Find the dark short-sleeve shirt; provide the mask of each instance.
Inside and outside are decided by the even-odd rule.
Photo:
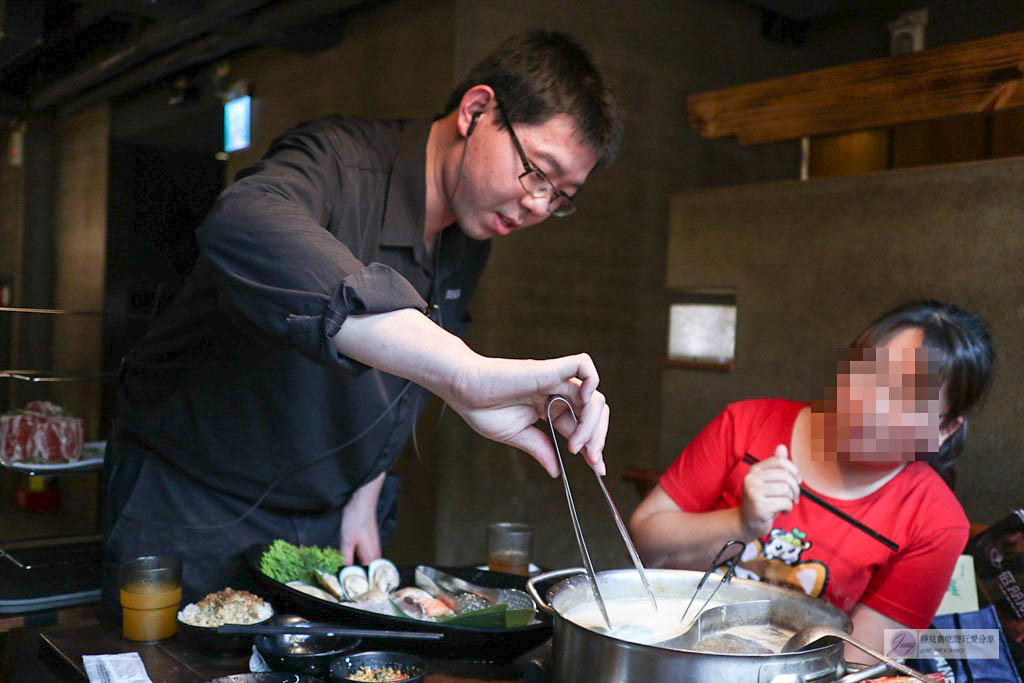
[[[331,117],[304,124],[275,140],[263,160],[242,172],[221,196],[199,229],[200,257],[180,293],[124,362],[118,420],[122,436],[208,486],[255,502],[268,491],[262,505],[290,510],[318,510],[343,504],[352,491],[392,465],[411,432],[423,390],[403,379],[370,369],[336,352],[331,340],[348,316],[411,308],[423,311],[447,329],[459,334],[468,318],[466,306],[487,258],[490,243],[468,239],[455,225],[444,229],[432,253],[424,244],[426,142],[432,121],[370,121]]]

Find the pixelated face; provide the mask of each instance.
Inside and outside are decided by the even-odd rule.
[[[839,359],[836,376],[835,437],[837,457],[842,461],[882,466],[914,460],[917,453],[936,453],[941,443],[940,418],[943,403],[938,378],[939,353],[934,349],[922,348],[923,332],[920,328],[909,328],[898,332],[881,348],[851,349]]]

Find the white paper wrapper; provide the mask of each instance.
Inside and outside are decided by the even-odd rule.
[[[153,683],[146,672],[144,665],[138,653],[133,652],[119,654],[83,656],[83,663],[90,683]]]

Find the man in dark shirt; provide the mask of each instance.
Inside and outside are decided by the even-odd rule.
[[[554,424],[599,472],[609,413],[592,360],[585,354],[542,361],[489,358],[476,354],[457,337],[467,319],[466,305],[488,256],[489,240],[575,210],[571,197],[594,169],[614,157],[620,128],[612,99],[587,54],[561,33],[532,32],[511,39],[476,67],[450,98],[447,113],[432,121],[368,121],[332,117],[305,124],[276,139],[263,160],[242,172],[218,200],[198,231],[201,255],[183,290],[122,365],[119,410],[109,452],[105,600],[116,605],[115,567],[129,557],[157,553],[183,556],[186,599],[226,586],[246,586],[242,553],[248,546],[281,537],[300,544],[339,545],[348,562],[378,558],[396,491],[385,476],[412,431],[424,389],[438,395],[478,433],[528,452],[553,476],[558,475],[551,440],[534,426],[552,393],[569,396],[581,422],[560,409]]]

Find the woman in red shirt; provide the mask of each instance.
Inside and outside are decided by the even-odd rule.
[[[741,401],[730,405],[690,443],[631,517],[631,528],[638,550],[650,566],[703,569],[726,540],[741,539],[747,543],[737,575],[790,586],[833,603],[852,617],[855,638],[882,650],[884,628],[927,628],[949,583],[955,563],[969,536],[969,521],[951,489],[955,460],[966,440],[967,416],[988,389],[994,358],[989,332],[981,319],[951,305],[927,301],[900,307],[875,320],[839,358],[835,383],[822,401],[809,404],[779,399]],[[800,496],[800,484],[891,541],[886,544]],[[743,460],[748,454],[760,461],[752,465]]]

